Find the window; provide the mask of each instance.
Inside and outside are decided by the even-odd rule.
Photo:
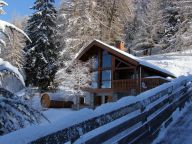
[[[106,70],[102,71],[102,79],[101,88],[111,88],[111,70]]]
[[[111,70],[106,70],[102,71],[102,81],[107,80],[111,81]]]
[[[103,51],[102,56],[102,68],[111,68],[112,64],[112,56],[108,53],[105,51]]]
[[[111,88],[111,81],[102,81],[101,86],[101,88]]]
[[[98,71],[94,71],[93,73],[92,71],[92,80],[91,87],[94,88],[98,88]]]
[[[91,86],[93,88],[98,88],[98,82],[96,82],[92,81]]]
[[[108,52],[104,50],[100,50],[96,55],[92,57],[93,60],[92,69],[93,67],[92,72],[92,80],[91,87],[94,88],[111,88],[111,81],[112,77],[111,74],[112,76],[111,72],[112,73],[111,69],[112,65],[112,57]]]
[[[98,68],[99,64],[99,60],[97,55],[95,55],[92,59],[92,66],[93,70],[99,69]]]
[[[92,81],[98,81],[98,71],[94,71],[93,73],[92,71]]]

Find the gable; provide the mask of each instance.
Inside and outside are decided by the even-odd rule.
[[[98,51],[100,49],[105,50],[112,55],[121,59],[126,62],[131,64],[135,66],[138,66],[139,64],[138,62],[133,59],[131,59],[131,58],[124,55],[120,53],[119,53],[116,51],[107,46],[102,44],[103,43],[100,43],[96,40],[95,40],[91,43],[78,54],[77,59],[81,59],[86,55],[90,55],[86,53],[94,53],[94,51]]]

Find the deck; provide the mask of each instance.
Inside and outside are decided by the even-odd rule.
[[[143,78],[141,79],[134,79],[118,80],[113,80],[111,84],[111,88],[87,88],[86,90],[90,92],[97,93],[108,93],[121,92],[125,92],[133,90],[138,94],[141,92],[143,92],[149,90],[158,86],[164,83],[168,82],[168,80],[160,78]]]

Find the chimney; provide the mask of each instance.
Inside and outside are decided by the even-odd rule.
[[[124,42],[120,40],[116,40],[115,43],[115,47],[123,51],[126,51],[125,44]]]

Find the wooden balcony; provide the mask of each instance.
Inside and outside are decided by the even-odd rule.
[[[134,79],[118,80],[113,80],[112,83],[112,87],[110,88],[83,88],[87,91],[94,93],[106,93],[123,92],[130,92],[130,94],[132,94],[136,95],[147,90],[154,88],[164,83],[168,82],[168,80],[160,78],[145,78],[141,79],[141,81],[140,83],[140,79]]]
[[[165,79],[159,78],[143,78],[142,80],[141,78],[141,82],[139,79],[135,79],[119,80],[113,80],[112,83],[112,89],[118,91],[122,91],[135,90],[136,92],[137,93],[145,91],[156,87],[166,82],[169,82]]]

